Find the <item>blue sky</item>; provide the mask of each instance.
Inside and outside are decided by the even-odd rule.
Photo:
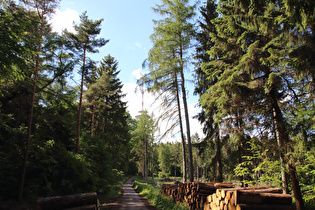
[[[155,14],[151,8],[161,3],[159,0],[62,0],[60,6],[55,15],[52,21],[54,30],[60,32],[64,28],[71,30],[73,21],[79,24],[79,17],[85,10],[90,19],[95,20],[104,19],[102,23],[101,37],[109,40],[108,44],[99,49],[99,53],[89,55],[94,61],[99,61],[110,53],[118,62],[120,71],[119,77],[124,85],[123,91],[127,93],[126,101],[128,101],[128,109],[133,117],[141,110],[142,100],[140,92],[135,92],[136,86],[136,80],[139,76],[141,71],[149,71],[141,69],[143,61],[147,58],[149,50],[152,46],[150,36],[153,32],[154,25],[152,20],[161,18],[159,15]],[[193,84],[187,82],[186,85],[188,88],[188,98],[190,117],[194,115],[199,111],[194,107],[198,100],[197,96],[193,96]],[[154,100],[154,96],[147,93],[145,93],[144,101],[145,109],[157,115],[159,111],[157,111],[158,104],[151,105]],[[201,128],[197,120],[191,119],[191,134],[197,133],[202,136]],[[186,77],[191,79],[191,72],[186,72]]]
[[[152,19],[160,18],[154,14],[151,8],[160,1],[144,0],[65,0],[61,0],[60,11],[73,10],[79,15],[86,11],[89,18],[94,20],[105,19],[102,23],[101,37],[110,40],[108,44],[100,49],[100,53],[90,56],[96,60],[100,60],[105,56],[109,54],[116,58],[119,63],[121,71],[120,77],[123,83],[131,82],[135,82],[135,81],[131,73],[138,69],[140,69],[143,61],[147,58],[148,51],[152,45],[149,38],[153,31],[153,24]]]

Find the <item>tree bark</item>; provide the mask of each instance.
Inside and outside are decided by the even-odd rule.
[[[41,24],[40,31],[40,38],[37,55],[36,56],[36,62],[34,74],[34,81],[32,94],[31,105],[29,113],[28,128],[27,137],[26,141],[24,158],[21,178],[19,191],[18,200],[21,201],[22,197],[25,179],[26,170],[28,157],[29,148],[30,144],[31,132],[32,122],[34,106],[35,97],[36,89],[36,84],[38,76],[39,65],[40,59],[40,54],[42,41],[41,41],[43,34],[43,27]]]
[[[147,177],[148,179],[147,172],[147,144],[146,135],[144,132],[144,174],[146,184],[147,182]]]
[[[294,162],[292,161],[293,162],[289,163],[288,164],[290,175],[291,180],[292,188],[294,195],[296,204],[296,208],[299,210],[303,210],[305,209],[303,200],[302,195],[299,184],[299,180],[298,179]]]
[[[82,102],[83,92],[84,80],[85,68],[86,52],[86,48],[84,48],[83,60],[82,73],[81,81],[80,96],[79,106],[78,115],[77,133],[76,152],[77,154],[79,151],[80,134],[81,115],[82,109]]]
[[[95,118],[96,104],[93,104],[92,116],[91,123],[91,136],[94,136],[94,130]]]
[[[186,168],[186,145],[183,130],[182,120],[181,111],[180,101],[179,94],[179,90],[177,77],[177,73],[175,71],[174,75],[176,91],[177,106],[178,110],[179,121],[181,136],[182,143],[182,147],[183,165],[183,182],[185,182],[187,181]]]
[[[216,122],[215,127],[215,138],[216,154],[216,169],[217,167],[216,174],[216,181],[219,182],[223,182],[222,166],[222,162],[221,147],[220,137],[219,130],[219,126]]]
[[[271,93],[274,119],[274,123],[276,128],[277,137],[278,145],[280,148],[280,156],[284,157],[285,153],[288,152],[289,144],[289,137],[286,128],[282,113],[279,106],[275,96],[275,90],[272,90]],[[304,204],[301,193],[298,178],[296,172],[295,165],[287,161],[291,180],[292,188],[297,206],[297,210],[303,210],[304,208]]]
[[[188,152],[189,158],[188,157],[189,171],[189,178],[190,182],[192,182],[194,181],[193,170],[193,159],[192,154],[191,139],[190,128],[189,117],[187,101],[186,94],[185,86],[185,82],[183,64],[183,52],[182,45],[180,45],[180,73],[181,79],[182,95],[184,107],[186,123],[187,141],[188,148]],[[180,36],[181,38],[181,35]]]
[[[152,144],[152,153],[151,157],[152,155],[151,163],[152,177],[152,185],[155,186],[154,175],[154,149]]]
[[[279,154],[281,169],[281,176],[282,180],[283,194],[288,194],[288,188],[286,176],[285,169],[285,164],[283,151],[280,151],[279,150]],[[273,114],[274,118],[274,122],[276,130],[276,137],[278,145],[280,149],[280,150],[283,149],[283,145],[284,146],[280,138],[280,132],[278,128],[278,123],[276,119],[277,115],[275,108],[274,109]]]

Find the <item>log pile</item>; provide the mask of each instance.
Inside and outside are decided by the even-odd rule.
[[[203,206],[208,196],[214,193],[216,193],[217,189],[229,188],[233,188],[234,186],[233,184],[229,183],[218,183],[212,182],[208,183],[194,182],[186,182],[188,183],[170,184],[163,184],[161,188],[161,194],[162,194],[170,198],[175,202],[179,204],[180,203],[186,203],[189,208],[192,209],[203,209]]]
[[[44,197],[38,198],[36,210],[58,210],[62,209],[91,210],[95,210],[99,209],[99,202],[97,197],[97,193],[83,193],[85,194],[80,194],[61,196],[48,197]]]
[[[269,186],[262,186],[260,187],[232,188],[228,189],[217,189],[216,192],[208,196],[204,205],[204,210],[250,210],[250,209],[259,210],[265,209],[272,210],[294,210],[295,208],[292,204],[292,196],[285,194],[281,194],[282,190],[279,188],[272,188]]]

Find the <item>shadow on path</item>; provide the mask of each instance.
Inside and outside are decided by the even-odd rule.
[[[131,177],[122,187],[122,193],[120,197],[118,198],[116,202],[105,204],[102,205],[102,209],[119,210],[156,210],[155,206],[150,205],[148,201],[144,198],[142,197],[133,189],[132,184],[134,177]]]

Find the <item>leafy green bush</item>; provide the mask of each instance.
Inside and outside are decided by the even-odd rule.
[[[143,181],[137,178],[136,178],[133,183],[133,187],[144,197],[148,199],[148,201],[158,209],[161,210],[184,210],[188,208],[184,207],[184,204],[180,205],[175,204],[173,201],[164,196],[160,194],[160,188],[152,186],[152,185],[144,183]]]

